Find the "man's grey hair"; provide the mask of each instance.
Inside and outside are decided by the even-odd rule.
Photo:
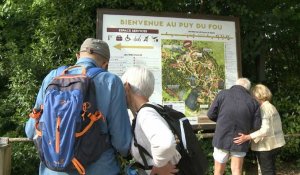
[[[240,78],[236,81],[236,85],[238,85],[242,86],[248,90],[249,91],[251,87],[251,81],[250,83],[249,79],[245,78]]]
[[[125,84],[127,82],[129,83],[134,94],[135,93],[141,95],[147,98],[149,98],[153,93],[154,89],[155,79],[153,73],[147,69],[143,67],[140,67],[136,66],[134,67],[128,68],[121,78],[123,83]]]

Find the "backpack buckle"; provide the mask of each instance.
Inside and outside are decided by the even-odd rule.
[[[29,113],[29,117],[33,118],[34,119],[39,119],[41,117],[43,109],[42,111],[42,109],[40,110],[34,108],[30,114]]]
[[[105,120],[104,116],[101,112],[97,111],[93,114],[90,113],[88,116],[89,117],[91,121],[96,121],[100,119],[102,119],[104,122]]]

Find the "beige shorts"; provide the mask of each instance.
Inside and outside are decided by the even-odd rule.
[[[214,152],[213,154],[214,160],[220,163],[225,163],[229,160],[229,156],[237,157],[241,158],[246,156],[246,152],[232,152],[214,147]]]

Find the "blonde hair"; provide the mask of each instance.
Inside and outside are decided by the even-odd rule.
[[[272,94],[270,90],[265,85],[261,84],[258,84],[252,88],[252,94],[257,100],[264,101],[270,101],[272,98]]]

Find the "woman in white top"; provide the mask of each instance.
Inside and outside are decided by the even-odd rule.
[[[177,173],[176,165],[179,161],[181,157],[179,153],[176,149],[176,144],[174,136],[165,120],[156,112],[156,110],[150,107],[145,107],[141,108],[144,103],[149,103],[149,98],[152,94],[154,90],[154,85],[155,81],[152,72],[142,67],[132,67],[127,70],[122,77],[122,81],[123,81],[127,98],[127,104],[133,115],[134,115],[135,125],[134,133],[137,143],[147,150],[147,152],[151,154],[151,157],[145,154],[144,154],[148,167],[154,167],[146,171],[147,173],[152,175],[156,174],[163,175],[172,175]],[[143,161],[138,149],[132,140],[131,153],[134,159],[140,164],[145,167],[144,161]]]
[[[257,84],[252,90],[253,95],[260,104],[261,113],[262,119],[262,124],[260,129],[248,135],[241,134],[240,132],[239,137],[234,138],[236,144],[241,144],[247,141],[252,139],[251,145],[251,149],[255,152],[259,163],[262,175],[276,175],[276,170],[275,163],[279,148],[285,145],[284,135],[282,130],[282,126],[280,116],[278,112],[274,106],[270,102],[272,95],[269,89],[265,86],[261,84]]]

